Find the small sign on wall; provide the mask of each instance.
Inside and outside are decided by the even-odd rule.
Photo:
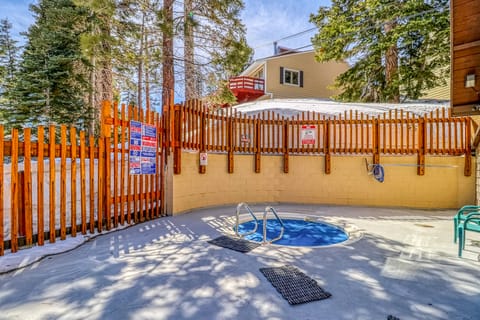
[[[303,145],[306,144],[315,144],[316,142],[317,130],[317,126],[315,125],[302,125],[301,132],[301,142]]]
[[[205,152],[201,152],[200,155],[200,166],[207,166],[208,160],[208,154]]]

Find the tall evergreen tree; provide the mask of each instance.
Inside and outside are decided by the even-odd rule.
[[[316,24],[319,30],[312,40],[318,61],[346,60],[352,64],[351,68],[337,78],[336,84],[342,91],[337,98],[348,101],[385,101],[398,102],[400,98],[407,99],[418,99],[425,90],[445,83],[449,70],[449,19],[448,0],[419,1],[415,0],[332,0],[332,7],[321,7],[316,15],[311,15],[311,21]]]
[[[240,18],[240,13],[244,6],[243,0],[186,0],[184,4],[184,61],[185,99],[197,98],[205,94],[216,92],[215,96],[224,102],[234,102],[233,97],[226,86],[228,78],[239,73],[251,60],[254,51],[248,46],[245,36],[246,30]],[[201,82],[205,85],[196,85]]]
[[[112,49],[114,39],[111,33],[113,17],[115,13],[116,7],[115,0],[72,0],[80,9],[85,11],[88,18],[87,27],[80,36],[81,46],[81,50],[83,54],[88,60],[91,67],[89,74],[89,81],[91,89],[88,95],[88,102],[90,113],[89,133],[93,134],[99,127],[101,105],[104,100],[113,101],[113,95]]]
[[[8,116],[7,112],[13,108],[12,103],[12,90],[15,84],[17,66],[18,64],[18,55],[19,49],[16,44],[17,42],[12,38],[11,33],[12,24],[6,19],[2,19],[0,22],[0,122],[2,119],[7,120]]]
[[[27,33],[28,40],[22,55],[16,86],[13,92],[16,100],[15,108],[11,113],[13,125],[18,126],[50,123],[74,125],[83,128],[88,124],[90,114],[84,98],[89,88],[87,78],[87,62],[84,58],[80,46],[80,36],[86,29],[86,11],[78,7],[70,0],[42,0],[36,5],[31,5],[30,9],[34,14],[35,22],[29,29]]]

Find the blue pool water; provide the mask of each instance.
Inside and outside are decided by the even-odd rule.
[[[295,219],[282,219],[285,227],[284,234],[282,238],[274,242],[274,244],[289,246],[322,246],[334,244],[348,240],[348,235],[341,229],[329,224]],[[267,239],[269,240],[278,237],[281,229],[278,221],[274,219],[267,219]],[[245,239],[253,241],[262,242],[263,236],[263,221],[259,220],[257,231],[254,233],[245,237]],[[240,234],[248,232],[254,229],[256,223],[252,220],[239,225],[239,232]]]

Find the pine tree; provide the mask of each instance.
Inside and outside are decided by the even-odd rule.
[[[111,32],[113,18],[116,8],[115,0],[72,0],[77,7],[85,11],[88,18],[87,22],[87,27],[80,36],[81,49],[82,53],[88,60],[91,67],[89,71],[88,81],[91,87],[87,97],[90,113],[90,121],[88,126],[89,134],[93,134],[98,131],[100,119],[100,114],[101,106],[103,101],[113,101],[113,95],[112,48],[114,41]]]
[[[42,0],[38,4],[29,6],[35,17],[35,22],[29,29],[27,33],[28,40],[22,55],[14,93],[16,101],[15,108],[11,113],[11,118],[13,126],[32,126],[49,123],[74,125],[82,129],[88,124],[90,113],[84,99],[89,88],[87,78],[88,65],[82,54],[80,46],[80,35],[86,30],[86,11],[73,4],[72,0]]]
[[[8,119],[8,111],[13,109],[12,90],[15,84],[18,59],[18,53],[19,49],[16,44],[17,42],[12,38],[11,33],[12,24],[6,19],[2,19],[0,22],[0,121],[3,122]]]
[[[316,15],[311,15],[311,22],[315,23],[319,30],[312,40],[318,61],[345,60],[351,63],[351,68],[336,79],[336,86],[343,91],[336,98],[348,101],[386,101],[397,102],[401,99],[418,99],[426,89],[445,84],[449,70],[449,21],[448,0],[419,1],[415,0],[333,0],[331,7],[321,7]]]
[[[240,18],[240,13],[244,6],[243,0],[186,0],[185,4],[184,35],[184,43],[185,99],[197,98],[205,94],[214,94],[215,102],[220,101],[224,103],[233,103],[235,99],[227,87],[227,79],[242,71],[247,64],[251,62],[253,51],[247,44],[245,36],[245,28]],[[204,83],[198,87],[198,83]]]

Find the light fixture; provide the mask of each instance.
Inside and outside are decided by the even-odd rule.
[[[476,83],[475,78],[475,74],[467,74],[465,78],[465,88],[475,88]]]

